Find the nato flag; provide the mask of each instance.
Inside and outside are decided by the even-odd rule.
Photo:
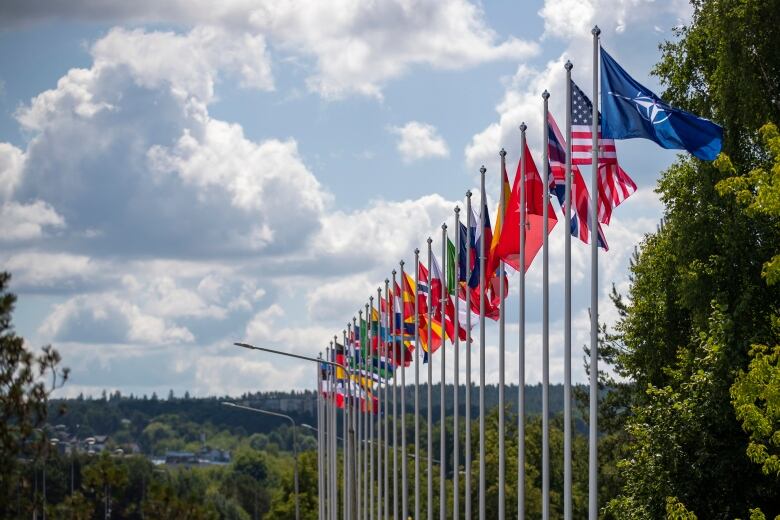
[[[654,141],[664,148],[671,149],[685,149],[699,159],[710,161],[716,158],[722,147],[723,128],[714,123],[685,111],[669,106],[651,91],[634,80],[605,50],[601,47],[601,64],[602,88],[601,92],[602,126],[603,137],[615,139],[644,138]]]

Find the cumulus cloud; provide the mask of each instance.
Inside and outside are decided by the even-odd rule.
[[[13,201],[4,203],[0,208],[0,220],[3,224],[0,228],[0,241],[14,241],[35,239],[44,236],[44,229],[65,228],[65,220],[48,203],[38,200],[28,204],[21,204]]]
[[[415,121],[411,121],[401,127],[392,127],[391,131],[399,136],[397,148],[403,160],[408,163],[420,159],[435,157],[449,157],[449,150],[445,141],[439,134],[436,128],[432,125]]]
[[[99,4],[86,0],[70,2],[66,8],[37,1],[27,2],[13,0],[0,6],[0,20],[7,22],[29,22],[54,18],[97,19],[112,22],[154,22],[219,27],[229,33],[238,32],[246,34],[241,54],[248,49],[258,55],[265,53],[265,37],[282,52],[316,60],[316,71],[306,79],[308,87],[326,98],[339,98],[352,94],[380,97],[382,88],[386,82],[402,75],[415,66],[452,70],[504,59],[519,60],[538,52],[537,44],[512,37],[502,41],[487,24],[481,7],[466,0],[424,0],[371,2],[300,0],[281,2],[266,0],[248,3],[242,0],[225,1],[216,6],[204,0],[159,3],[145,0],[130,3],[117,1]],[[265,59],[255,69],[242,60],[235,68],[246,83],[269,87],[270,69],[266,72]],[[198,67],[199,59],[173,67],[193,71]],[[227,56],[229,61],[234,49],[228,47]]]
[[[24,160],[24,155],[22,150],[8,143],[0,143],[0,199],[9,199],[20,179]]]
[[[92,294],[76,296],[56,306],[39,328],[39,334],[45,338],[52,340],[100,343],[136,343],[152,345],[187,342],[192,342],[195,338],[187,328],[174,325],[157,316],[145,313],[137,306],[113,294]]]

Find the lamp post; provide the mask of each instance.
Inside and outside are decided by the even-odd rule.
[[[347,376],[347,381],[352,381],[352,372],[349,367],[337,362],[324,359],[300,355],[269,348],[265,347],[260,347],[245,343],[237,342],[233,345],[251,350],[255,350],[311,362],[326,364],[344,370]],[[349,448],[351,438],[354,445],[354,430],[350,421],[346,419],[345,423],[349,426],[349,431],[343,442],[345,457]],[[354,480],[346,472],[343,476],[344,480],[344,486],[354,486]],[[351,505],[349,502],[345,504],[345,518],[351,520],[353,517],[351,509]],[[349,412],[349,406],[344,406],[345,413]],[[351,488],[348,496],[354,496]]]
[[[229,402],[222,402],[223,406],[250,411],[257,413],[283,418],[290,421],[292,425],[293,439],[294,471],[295,512],[295,516],[296,520],[299,520],[299,490],[298,467],[296,424],[294,420],[291,416],[277,412],[260,409]]]

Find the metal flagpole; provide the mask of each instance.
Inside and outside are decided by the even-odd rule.
[[[377,414],[375,427],[376,431],[375,439],[376,463],[376,518],[382,520],[382,441],[382,416],[384,404],[384,398],[382,394],[382,379],[379,368],[381,365],[381,359],[379,356],[379,343],[381,340],[378,320],[376,331],[373,327],[373,319],[374,311],[372,305],[371,314],[371,318],[369,321],[369,325],[372,331],[372,348],[374,343],[375,336],[377,348],[375,363],[371,366],[371,370],[376,374],[378,387],[377,391],[378,397]],[[381,289],[377,288],[377,312],[378,314],[381,300]]]
[[[355,505],[354,514],[355,519],[361,519],[361,451],[362,435],[361,428],[362,408],[364,400],[364,390],[361,383],[359,360],[355,338],[357,334],[355,327],[355,317],[353,317],[352,324],[348,323],[348,333],[352,339],[352,366],[355,367],[358,376],[355,382],[358,396],[357,403],[353,416],[353,420],[355,432],[354,455],[355,494],[354,501]]]
[[[408,498],[407,465],[406,424],[406,385],[405,372],[406,368],[405,357],[406,344],[402,339],[400,347],[404,352],[404,356],[401,367],[401,451],[402,455],[401,462],[401,476],[402,486],[401,495],[402,505],[401,510],[402,516],[402,520],[408,520]],[[406,280],[404,270],[404,262],[402,259],[399,264],[400,265],[401,291],[401,324],[400,326],[402,338],[405,338],[405,307],[403,299],[404,289],[404,285]]]
[[[565,177],[565,223],[564,227],[565,243],[565,267],[564,328],[564,520],[572,520],[572,443],[571,390],[571,232],[571,131],[571,70],[573,66],[568,59],[565,65],[566,75],[566,111],[565,128],[566,150]]]
[[[480,169],[481,176],[480,181],[481,204],[480,217],[480,243],[479,248],[480,262],[479,266],[480,272],[480,284],[479,288],[480,308],[479,322],[480,326],[480,373],[479,378],[480,382],[479,405],[479,452],[480,456],[479,465],[479,520],[485,520],[485,487],[486,482],[485,447],[486,440],[485,435],[485,260],[485,209],[486,205],[485,192],[485,179],[486,169],[483,165]]]
[[[325,520],[324,499],[324,480],[323,476],[324,464],[323,426],[322,391],[321,364],[316,364],[317,388],[317,433],[318,455],[318,516],[319,520]],[[318,358],[322,358],[321,352]]]
[[[368,518],[367,510],[368,506],[368,486],[369,478],[367,461],[368,455],[368,430],[367,423],[370,411],[372,407],[372,398],[368,393],[366,373],[366,362],[365,347],[367,338],[362,331],[363,312],[362,309],[358,311],[358,321],[356,325],[360,327],[360,354],[359,358],[360,370],[358,371],[365,396],[365,409],[360,417],[359,426],[362,440],[359,463],[361,467],[360,497],[361,501],[359,519],[364,520]]]
[[[332,429],[333,434],[331,438],[332,446],[332,485],[333,491],[332,495],[333,499],[333,516],[334,520],[338,518],[339,505],[338,488],[339,481],[338,476],[338,416],[336,371],[335,366],[331,372],[332,384],[332,413],[331,417]],[[331,362],[334,358],[335,345],[331,346]]]
[[[330,502],[331,516],[332,520],[336,520],[338,508],[337,487],[337,445],[336,440],[337,436],[336,423],[336,415],[337,411],[335,385],[335,370],[331,367],[329,374],[329,400],[331,403],[329,421],[329,445],[330,455],[329,459],[330,483]],[[333,344],[331,341],[328,351],[328,360],[332,361]]]
[[[459,319],[459,291],[460,239],[460,209],[457,205],[454,210],[455,216],[455,264],[450,268],[454,270],[455,283],[454,308],[454,368],[453,372],[454,382],[453,409],[453,438],[454,442],[453,451],[453,520],[459,520],[459,473],[460,461],[459,418],[459,332],[460,328]]]
[[[505,516],[505,428],[504,420],[505,408],[505,321],[504,291],[505,275],[503,262],[499,261],[499,357],[499,372],[498,395],[499,402],[498,419],[498,448],[499,462],[498,475],[499,479],[498,492],[498,520],[504,520]],[[500,152],[501,166],[499,173],[499,198],[500,204],[499,208],[503,221],[505,217],[503,175],[506,167],[505,163],[506,151],[502,148]]]
[[[342,505],[343,516],[345,520],[350,520],[349,515],[349,475],[348,466],[349,462],[348,449],[348,411],[350,394],[348,385],[344,389],[344,406],[342,412],[342,433],[343,437],[342,452],[342,479],[343,484],[342,488]],[[337,345],[337,336],[334,334],[334,345]],[[343,335],[346,336],[345,330]],[[346,349],[345,345],[341,346]]]
[[[472,415],[471,399],[472,391],[471,368],[471,327],[472,323],[471,300],[471,289],[469,285],[471,269],[472,213],[471,198],[472,194],[470,190],[466,192],[467,252],[465,260],[466,270],[466,305],[467,309],[466,318],[466,339],[465,364],[466,379],[465,390],[465,419],[464,423],[465,429],[465,464],[464,501],[464,508],[465,518],[470,520],[472,516],[472,497],[471,493],[472,469],[472,441],[471,437],[472,427],[471,421]]]
[[[592,101],[593,107],[592,120],[592,149],[591,216],[591,291],[590,372],[589,419],[589,520],[596,520],[598,515],[598,466],[597,449],[598,377],[598,220],[597,216],[599,135],[600,127],[598,114],[599,98],[598,90],[599,82],[599,41],[600,29],[596,26],[592,29],[593,39],[593,88]]]
[[[397,339],[395,335],[398,324],[396,324],[395,308],[396,298],[402,297],[402,294],[395,295],[396,279],[396,269],[392,270],[392,303],[388,302],[390,326],[390,335],[392,352],[393,368],[392,407],[392,499],[393,520],[398,520],[398,468],[397,445],[398,438],[397,415],[397,383],[398,355],[401,351],[401,348],[395,348],[398,346]]]
[[[370,520],[374,520],[374,502],[375,490],[374,481],[375,477],[374,464],[374,448],[375,444],[374,433],[374,421],[373,398],[372,399],[372,411],[368,418],[369,438],[369,445],[367,446],[369,454],[369,462],[368,460],[369,470],[368,479],[369,493],[367,506]],[[366,304],[366,336],[367,340],[366,347],[367,356],[366,369],[366,374],[373,388],[373,374],[372,347],[371,343],[372,339],[369,308],[373,309],[373,296],[369,296],[370,306]]]
[[[440,350],[441,353],[440,394],[440,495],[439,500],[440,520],[447,520],[446,467],[446,351],[445,347],[446,333],[445,319],[447,295],[447,290],[446,283],[447,277],[446,273],[447,245],[447,226],[444,222],[441,227],[442,231],[442,253],[441,264],[442,285],[440,305],[442,332],[442,344]]]
[[[415,272],[415,296],[414,310],[415,314],[414,318],[415,322],[415,379],[414,402],[414,444],[415,457],[414,461],[415,473],[415,483],[414,487],[415,495],[415,502],[414,507],[415,513],[414,520],[420,520],[420,454],[419,443],[420,439],[419,424],[419,388],[420,384],[419,379],[420,358],[419,329],[419,298],[417,293],[419,285],[419,248],[414,249],[415,257],[415,262],[414,266]]]
[[[390,402],[389,395],[389,380],[385,376],[384,391],[385,413],[383,421],[383,437],[384,441],[383,450],[383,485],[384,513],[383,518],[387,519],[389,511],[389,426],[388,421],[389,417],[388,410],[388,406]],[[388,306],[389,302],[389,295],[388,291],[389,281],[386,277],[385,282],[385,293],[386,309],[384,321],[385,323],[385,329],[387,332],[389,326],[388,317],[390,310]],[[385,375],[387,377],[388,358],[389,358],[387,350],[388,348],[387,339],[385,339],[384,365]],[[382,337],[380,332],[380,339]]]
[[[325,511],[327,519],[332,520],[331,507],[331,485],[330,462],[331,458],[330,447],[330,439],[331,435],[330,428],[330,415],[331,411],[330,406],[330,379],[327,371],[326,373],[327,377],[323,384],[326,390],[323,400],[323,438],[325,450],[323,457],[324,466],[323,472],[325,487],[323,497],[325,504]],[[325,359],[329,359],[330,353],[329,348],[325,347]]]
[[[432,452],[433,448],[432,441],[432,322],[432,279],[431,266],[432,250],[431,248],[432,240],[429,236],[427,242],[428,247],[427,266],[428,273],[427,288],[428,292],[427,303],[427,374],[428,378],[427,387],[427,516],[428,520],[433,520],[433,491],[432,468]]]
[[[352,487],[354,480],[352,473],[352,462],[351,441],[349,432],[352,418],[352,408],[354,401],[354,396],[352,382],[350,378],[345,373],[346,381],[346,395],[344,411],[344,425],[343,429],[344,439],[343,443],[344,457],[344,464],[345,506],[345,516],[346,520],[352,520]],[[342,332],[345,360],[344,364],[349,366],[349,351],[347,345],[347,332],[344,328]]]
[[[518,474],[517,478],[518,486],[518,520],[525,520],[525,274],[526,270],[525,257],[526,227],[526,168],[527,164],[526,151],[526,125],[523,121],[519,128],[521,132],[520,204],[519,249],[519,336],[518,367],[519,373],[518,396]]]
[[[543,163],[542,167],[543,191],[543,272],[542,295],[542,360],[543,364],[542,411],[542,520],[549,520],[550,494],[549,435],[549,273],[548,265],[549,255],[548,236],[549,172],[548,135],[546,126],[548,111],[548,105],[549,93],[545,90],[542,95],[543,101]]]

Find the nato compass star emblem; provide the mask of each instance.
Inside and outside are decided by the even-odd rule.
[[[640,92],[637,92],[636,96],[632,98],[611,92],[609,94],[623,99],[633,104],[640,115],[646,120],[650,122],[654,125],[660,124],[666,121],[671,116],[671,112],[667,110],[671,107],[650,96],[644,95]]]

